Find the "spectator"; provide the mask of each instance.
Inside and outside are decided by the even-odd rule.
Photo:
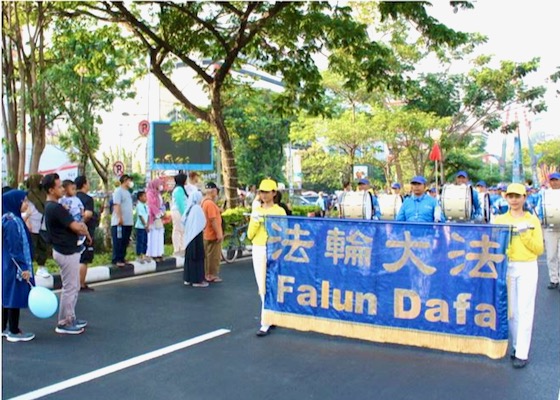
[[[319,207],[320,211],[319,212],[319,216],[321,217],[325,217],[327,208],[327,204],[323,194],[323,192],[319,192],[318,196],[319,196],[315,204]]]
[[[252,205],[254,201],[256,198],[257,191],[256,190],[256,185],[251,185],[246,195],[245,201],[245,205],[248,207],[252,207]]]
[[[137,217],[135,225],[136,231],[136,253],[138,257],[138,261],[142,264],[146,262],[147,244],[147,234],[149,231],[149,225],[148,221],[149,217],[149,213],[148,208],[146,203],[147,199],[146,193],[143,191],[139,191],[137,195],[138,202],[136,206],[136,217]]]
[[[43,179],[42,185],[47,192],[47,201],[45,207],[45,224],[53,249],[53,259],[59,264],[62,284],[58,317],[58,322],[55,332],[63,334],[81,334],[88,323],[84,320],[76,319],[75,310],[80,287],[79,267],[80,257],[80,249],[77,244],[78,235],[86,236],[89,245],[92,241],[86,225],[82,222],[75,221],[66,209],[58,202],[63,195],[64,191],[58,174],[48,174]]]
[[[290,205],[283,202],[282,201],[282,192],[279,191],[275,193],[274,199],[274,203],[278,205],[282,208],[283,208],[286,214],[286,215],[290,216],[292,215],[292,211]]]
[[[26,183],[28,190],[27,199],[28,197],[28,207],[25,213],[27,218],[24,219],[31,234],[34,261],[38,264],[36,275],[45,278],[49,278],[50,274],[47,270],[45,266],[49,253],[50,247],[40,234],[41,227],[43,220],[44,208],[46,200],[46,193],[41,187],[41,181],[44,175],[36,174],[31,174]]]
[[[95,230],[98,224],[99,219],[94,208],[94,201],[92,197],[88,195],[90,188],[89,183],[84,175],[76,177],[75,182],[77,190],[76,196],[82,203],[84,208],[83,221],[87,226],[89,234],[92,239],[91,243],[87,245],[80,258],[80,291],[87,292],[95,291],[90,287],[86,283],[87,269],[89,264],[93,261],[94,253],[94,244]]]
[[[132,230],[133,222],[133,208],[132,197],[129,190],[133,188],[134,184],[131,177],[124,173],[120,178],[120,187],[115,190],[112,197],[113,205],[111,221],[111,230],[113,246],[112,263],[119,267],[123,267],[127,264],[125,260],[126,254],[126,250],[128,246]]]
[[[26,191],[12,190],[2,195],[2,278],[2,336],[11,342],[30,341],[36,336],[32,333],[24,333],[19,329],[20,309],[28,307],[28,298],[30,290],[28,282],[33,283],[33,274],[31,236],[21,217],[21,212],[26,210],[27,204]],[[9,331],[7,329],[9,321]]]
[[[187,185],[186,186],[186,191],[189,196],[190,194],[201,190],[199,188],[200,177],[199,173],[194,171],[192,171],[188,173],[189,181]]]
[[[173,228],[172,233],[172,240],[174,253],[173,254],[176,258],[177,256],[184,257],[184,252],[183,244],[184,240],[184,228],[181,220],[186,208],[186,202],[188,195],[185,186],[187,179],[187,175],[180,173],[174,177],[176,185],[172,193],[172,199],[171,212]]]
[[[204,261],[206,282],[223,282],[219,275],[220,271],[220,263],[222,241],[224,236],[222,228],[222,219],[220,209],[216,203],[220,191],[214,182],[208,182],[205,186],[206,189],[205,196],[201,204],[206,220],[206,225],[203,234],[204,244],[205,259]]]
[[[147,249],[146,255],[158,262],[163,261],[164,247],[164,227],[162,219],[165,214],[165,206],[162,197],[161,192],[163,189],[163,181],[158,178],[151,181],[148,185],[147,193],[148,219],[149,228],[148,232]]]
[[[206,221],[204,213],[200,205],[202,197],[200,191],[195,191],[189,194],[184,220],[185,226],[185,242],[184,244],[186,248],[185,255],[184,271],[183,276],[185,285],[192,285],[194,287],[207,287],[210,285],[205,281],[204,260],[204,250],[203,231],[206,225]]]

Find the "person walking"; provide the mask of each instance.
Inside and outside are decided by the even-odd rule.
[[[264,298],[266,291],[266,270],[267,260],[266,245],[268,236],[265,228],[264,219],[266,216],[273,215],[285,216],[286,214],[283,208],[274,203],[274,198],[278,190],[277,183],[271,179],[265,179],[260,182],[258,194],[262,202],[262,205],[253,209],[249,223],[247,236],[252,242],[252,258],[255,277],[262,305],[261,308],[261,326],[256,334],[259,338],[268,335],[270,331],[270,325],[264,323],[262,316],[264,308]]]
[[[185,211],[186,205],[186,201],[188,197],[185,186],[187,179],[187,175],[180,173],[174,177],[176,185],[172,193],[171,214],[173,227],[172,234],[172,241],[174,253],[172,254],[176,257],[184,257],[184,249],[183,245],[184,239],[184,227],[182,221],[182,217]]]
[[[203,231],[206,225],[206,219],[200,203],[202,199],[202,194],[198,191],[192,191],[189,195],[187,206],[183,220],[185,225],[185,258],[183,275],[184,285],[196,287],[208,287],[209,283],[205,279],[205,257],[204,248]]]
[[[81,334],[87,325],[87,321],[76,318],[75,309],[80,288],[80,247],[77,243],[79,235],[86,236],[86,242],[89,246],[92,241],[86,225],[82,222],[75,221],[68,211],[58,202],[63,195],[64,191],[58,174],[48,174],[43,179],[43,186],[47,193],[47,201],[45,207],[45,224],[53,249],[53,257],[59,266],[62,283],[62,287],[58,317],[58,322],[55,332],[63,334]]]
[[[27,179],[26,184],[28,191],[27,193],[28,205],[25,215],[22,216],[31,234],[31,238],[34,261],[39,265],[35,275],[44,278],[48,278],[51,276],[45,265],[49,255],[50,246],[48,245],[40,234],[41,225],[43,220],[44,207],[46,200],[46,193],[41,187],[41,181],[44,175],[38,174],[32,174]]]
[[[509,306],[511,318],[509,327],[512,340],[513,351],[511,355],[513,368],[522,368],[527,365],[531,342],[538,277],[538,268],[537,259],[544,251],[542,228],[538,217],[523,209],[526,199],[526,190],[523,184],[513,183],[507,187],[506,197],[509,207],[509,212],[495,217],[494,224],[509,225],[514,227],[513,236],[507,249],[508,261],[507,273]]]
[[[219,194],[219,190],[217,186],[214,182],[208,182],[205,186],[205,196],[201,204],[206,220],[206,225],[203,232],[205,259],[204,261],[206,281],[212,283],[223,282],[219,275],[220,271],[220,264],[222,243],[224,235],[222,228],[222,219],[220,209],[216,203]]]
[[[163,261],[164,247],[164,237],[165,231],[162,219],[165,214],[165,208],[161,192],[163,189],[163,181],[157,177],[148,184],[147,195],[147,202],[149,214],[148,219],[149,226],[146,255],[158,262]]]
[[[91,292],[95,290],[86,284],[86,280],[88,265],[93,261],[94,253],[94,243],[95,231],[99,220],[94,208],[94,201],[92,197],[88,195],[90,188],[89,183],[85,175],[81,175],[74,180],[77,191],[76,196],[82,203],[84,208],[83,221],[86,225],[91,238],[92,242],[86,246],[80,257],[80,291],[85,292]]]
[[[34,284],[32,259],[31,236],[20,214],[25,211],[28,205],[26,192],[19,190],[12,190],[2,195],[2,336],[11,342],[28,341],[34,339],[35,335],[29,332],[23,332],[19,329],[20,309],[28,307],[28,298],[30,290],[28,282]]]
[[[113,210],[111,220],[111,230],[113,247],[112,258],[112,263],[118,267],[124,267],[126,264],[125,258],[127,249],[132,231],[133,221],[133,206],[132,197],[129,190],[134,187],[134,183],[131,177],[124,173],[119,179],[121,186],[114,191],[112,199],[113,203]]]
[[[549,289],[555,289],[559,288],[560,282],[560,224],[548,224],[544,230],[544,237],[548,270],[549,274],[549,283],[547,287]],[[555,172],[548,175],[550,187],[548,190],[560,191],[560,172]],[[544,222],[544,210],[542,202],[542,196],[539,196],[539,200],[537,208],[540,220]]]

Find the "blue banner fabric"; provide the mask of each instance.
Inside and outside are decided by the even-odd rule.
[[[507,268],[506,251],[511,235],[510,227],[494,225],[412,223],[270,216],[265,220],[268,235],[266,289],[263,317],[266,323],[296,329],[368,340],[426,347],[455,352],[481,354],[497,359],[505,355],[508,341],[506,276]]]

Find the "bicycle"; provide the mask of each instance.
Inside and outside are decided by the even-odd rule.
[[[248,223],[240,226],[233,226],[233,230],[231,234],[226,234],[223,241],[224,245],[222,248],[222,258],[226,263],[230,263],[234,262],[237,258],[242,256],[244,251],[251,251],[251,248],[246,244],[247,238],[247,233]]]

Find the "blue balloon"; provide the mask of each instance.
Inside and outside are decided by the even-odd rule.
[[[48,318],[54,315],[58,307],[58,301],[56,296],[51,290],[44,287],[36,286],[31,289],[29,294],[28,301],[29,309],[36,317],[41,318]]]

